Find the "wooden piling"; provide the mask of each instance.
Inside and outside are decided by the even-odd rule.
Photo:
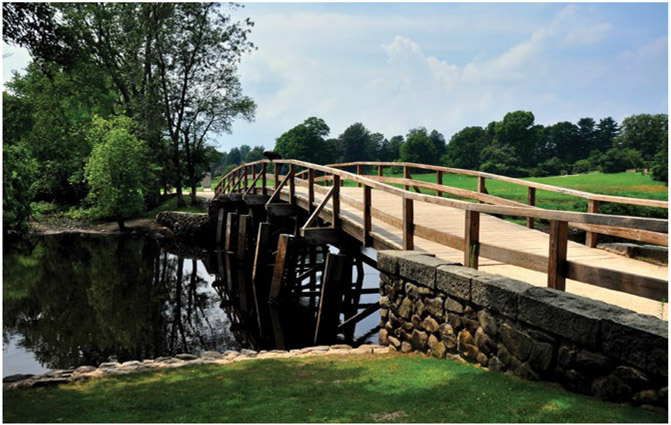
[[[326,259],[325,269],[322,279],[322,285],[314,341],[315,344],[328,343],[334,337],[337,330],[340,315],[339,306],[342,300],[342,289],[344,285],[351,285],[351,272],[352,274],[351,260],[344,255],[328,253]]]

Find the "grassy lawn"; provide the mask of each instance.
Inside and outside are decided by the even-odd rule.
[[[4,422],[404,422],[666,422],[666,417],[631,406],[602,402],[593,398],[567,392],[554,385],[528,382],[503,374],[484,371],[475,367],[448,360],[390,354],[316,357],[299,359],[272,359],[241,362],[225,365],[198,366],[123,376],[47,389],[4,391]]]
[[[191,199],[189,195],[184,195],[183,198],[186,204],[184,207],[177,208],[177,197],[172,197],[163,202],[159,205],[153,209],[143,214],[143,217],[154,218],[159,212],[166,211],[175,211],[193,213],[200,213],[207,212],[207,210],[204,205],[205,205],[201,198],[201,203],[197,206],[191,206]]]

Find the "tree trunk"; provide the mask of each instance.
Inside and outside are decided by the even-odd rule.
[[[173,141],[173,162],[176,176],[175,181],[177,201],[177,207],[184,207],[185,203],[182,194],[182,174],[180,158],[179,151],[179,142],[174,140]]]
[[[127,229],[125,225],[124,219],[120,216],[117,217],[117,222],[120,231],[125,232]]]

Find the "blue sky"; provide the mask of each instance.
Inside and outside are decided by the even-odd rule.
[[[668,113],[668,4],[543,3],[487,4],[466,3],[248,3],[233,16],[251,18],[255,23],[251,38],[259,50],[244,58],[239,69],[243,90],[258,103],[255,122],[236,122],[232,134],[216,137],[221,150],[244,144],[272,147],[277,136],[311,116],[323,117],[335,138],[353,123],[362,122],[367,128],[390,137],[420,126],[441,131],[447,138],[466,126],[484,126],[512,110],[531,110],[540,124],[549,124],[566,120],[574,122],[585,116],[597,119],[610,116],[618,120],[635,113]],[[4,59],[5,74],[13,65]]]

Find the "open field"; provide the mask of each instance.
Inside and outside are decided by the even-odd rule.
[[[412,355],[387,354],[256,360],[220,365],[198,366],[129,375],[68,385],[54,389],[4,391],[4,422],[326,422],[638,422],[666,422],[665,416],[631,406],[602,402],[594,398],[567,392],[555,385],[525,381],[500,373],[488,372],[471,365],[451,360],[428,358]]]

